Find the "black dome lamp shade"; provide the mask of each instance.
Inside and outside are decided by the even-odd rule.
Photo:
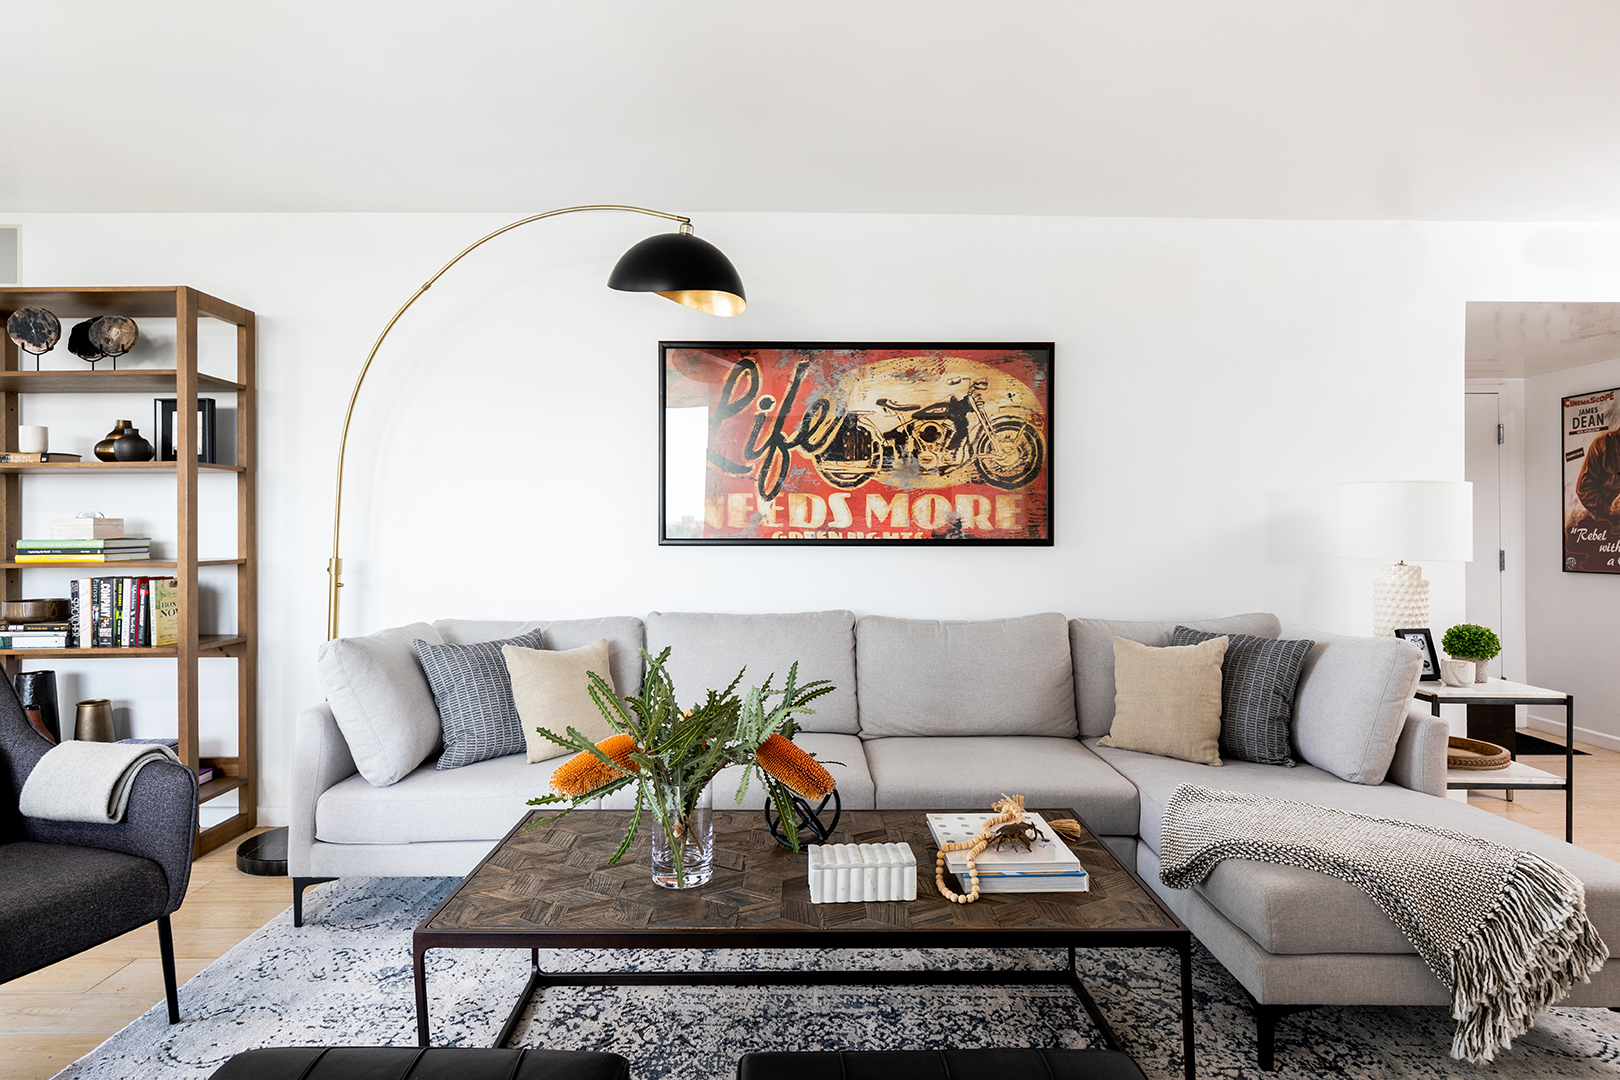
[[[746,298],[740,276],[728,258],[716,247],[686,231],[684,225],[681,232],[654,235],[636,244],[621,257],[609,277],[607,285],[615,290],[652,292],[699,311],[719,316],[739,315],[746,309]]]

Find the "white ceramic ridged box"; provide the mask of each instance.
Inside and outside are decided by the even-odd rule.
[[[915,900],[917,896],[917,863],[909,844],[902,843],[813,845],[808,847],[809,888],[811,903],[842,903]]]

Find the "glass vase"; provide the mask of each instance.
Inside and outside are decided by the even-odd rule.
[[[709,883],[713,873],[713,814],[711,786],[706,784],[690,801],[683,789],[671,788],[655,794],[663,800],[667,825],[654,820],[651,841],[652,881],[661,886],[674,889],[694,888]]]

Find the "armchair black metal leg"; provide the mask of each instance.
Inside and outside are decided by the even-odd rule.
[[[335,880],[331,877],[294,877],[293,882],[293,922],[295,927],[303,927],[303,894],[305,890],[314,885]]]
[[[168,1012],[168,1020],[170,1024],[176,1024],[180,1022],[172,931],[169,917],[165,915],[158,918],[158,932]]]

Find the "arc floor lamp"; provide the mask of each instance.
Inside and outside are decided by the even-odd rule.
[[[655,210],[625,205],[590,205],[561,208],[523,218],[493,231],[461,251],[422,285],[395,313],[376,340],[356,380],[345,415],[338,457],[333,522],[332,554],[328,566],[328,641],[338,636],[341,578],[340,538],[344,463],[350,424],[358,395],[380,347],[403,315],[432,286],[471,252],[497,237],[525,225],[551,217],[587,211],[610,211],[642,214],[677,222],[679,231],[654,235],[634,245],[619,259],[607,281],[608,287],[622,291],[653,292],[696,310],[720,316],[740,315],[746,306],[744,288],[735,267],[719,249],[694,235],[690,218]]]

